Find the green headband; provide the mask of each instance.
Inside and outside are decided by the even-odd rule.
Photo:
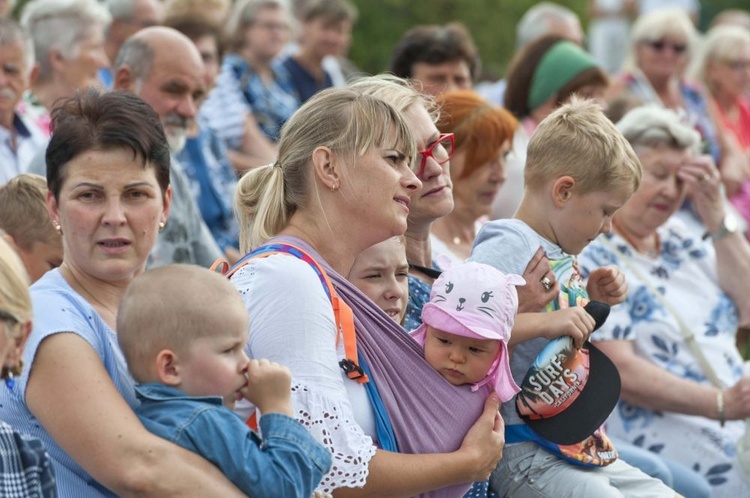
[[[545,102],[580,73],[587,69],[598,66],[593,57],[573,42],[567,41],[560,41],[551,48],[542,58],[534,74],[528,99],[529,110],[535,109]]]

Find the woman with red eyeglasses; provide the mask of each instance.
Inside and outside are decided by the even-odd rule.
[[[440,267],[433,259],[430,234],[434,222],[452,212],[454,208],[453,185],[450,173],[450,160],[454,153],[454,134],[441,134],[435,124],[438,113],[433,98],[416,91],[399,78],[386,76],[362,80],[351,85],[354,90],[384,99],[403,113],[414,136],[418,151],[413,170],[422,184],[422,190],[412,197],[405,236],[407,260],[409,264],[409,297],[404,323],[405,330],[413,330],[421,324],[421,311],[423,304],[428,301],[432,284],[440,273]]]

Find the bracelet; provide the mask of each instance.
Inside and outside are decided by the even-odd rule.
[[[723,390],[719,389],[717,393],[717,403],[718,419],[721,427],[723,428],[725,424],[724,401]]]

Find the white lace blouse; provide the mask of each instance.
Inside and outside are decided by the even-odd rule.
[[[324,476],[318,490],[328,492],[340,487],[364,487],[368,473],[368,465],[376,450],[373,440],[376,433],[374,416],[364,387],[346,377],[337,363],[344,357],[343,343],[336,345],[335,321],[331,303],[316,273],[307,263],[289,255],[274,255],[252,260],[232,277],[232,282],[240,293],[250,314],[250,333],[246,353],[252,358],[265,358],[286,366],[291,370],[293,379],[292,402],[298,420],[305,425],[312,435],[333,452],[333,464],[330,472]],[[238,403],[237,412],[246,417],[251,409],[248,403]]]

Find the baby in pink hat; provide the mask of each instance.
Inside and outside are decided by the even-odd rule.
[[[513,274],[507,275],[490,266],[472,262],[452,266],[441,274],[433,284],[429,301],[422,309],[422,325],[409,334],[423,346],[427,362],[453,385],[471,385],[473,391],[488,383],[492,385],[503,402],[510,400],[520,390],[514,381],[510,369],[507,347],[518,306],[516,285],[525,285],[525,280],[521,276]]]

